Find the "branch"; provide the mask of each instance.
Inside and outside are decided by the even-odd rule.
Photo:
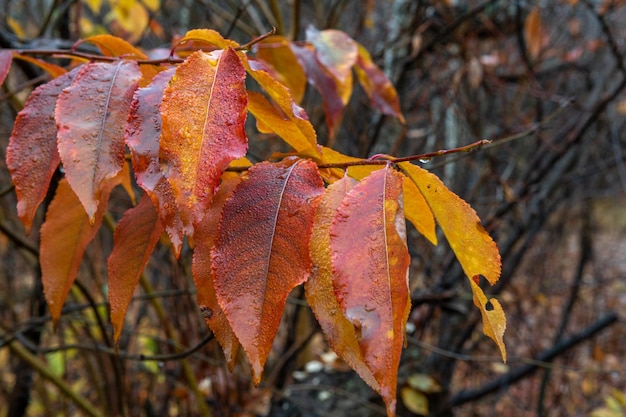
[[[449,404],[450,408],[474,401],[508,386],[529,375],[533,372],[538,369],[537,363],[531,363],[514,370],[474,390],[462,390],[450,399]],[[591,338],[597,333],[614,323],[618,321],[618,316],[615,312],[611,312],[582,331],[542,352],[536,358],[537,361],[548,362],[584,341]]]
[[[13,341],[8,343],[10,350],[26,362],[34,369],[38,372],[39,376],[49,381],[59,389],[64,394],[70,398],[74,404],[88,415],[94,417],[100,417],[101,415],[97,409],[84,397],[77,392],[59,376],[55,375],[49,367],[38,358],[21,345]]]

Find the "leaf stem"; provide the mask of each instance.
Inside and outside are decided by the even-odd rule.
[[[249,42],[236,48],[235,49],[235,50],[240,51],[245,51],[249,50],[252,46],[276,34],[277,29],[275,27],[271,27],[273,28],[268,32],[253,39]]]
[[[390,163],[398,163],[419,160],[428,160],[434,157],[442,156],[456,153],[469,152],[491,143],[490,140],[483,139],[464,146],[450,149],[440,150],[434,152],[397,158],[384,154],[377,154],[367,159],[354,161],[335,163],[319,164],[318,169],[337,168],[346,168],[354,166],[371,165],[384,165]]]

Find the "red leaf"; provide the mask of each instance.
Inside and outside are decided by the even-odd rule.
[[[184,231],[181,218],[175,200],[172,187],[161,171],[159,157],[159,147],[161,132],[161,115],[160,108],[165,87],[174,74],[175,69],[169,69],[156,76],[150,85],[144,88],[139,88],[135,93],[126,130],[126,143],[131,151],[132,163],[138,185],[144,189],[153,201],[178,256],[182,245]]]
[[[400,105],[397,92],[391,82],[384,73],[374,64],[368,51],[362,46],[358,44],[358,58],[354,67],[358,79],[360,83],[375,107],[384,114],[398,118],[403,123],[405,123],[405,119],[400,109]]]
[[[71,84],[78,71],[76,69],[40,86],[32,92],[15,121],[7,150],[7,165],[15,185],[18,202],[17,207],[18,215],[29,234],[36,210],[45,197],[52,177],[60,161],[57,146],[57,127],[53,115],[57,99],[62,90]]]
[[[315,223],[311,238],[311,254],[313,265],[313,272],[305,285],[305,292],[307,300],[319,324],[330,347],[351,367],[360,375],[363,380],[375,390],[380,392],[380,386],[366,363],[359,347],[359,341],[353,325],[343,314],[334,293],[330,243],[330,229],[332,220],[345,196],[358,182],[350,177],[345,176],[328,187],[317,209],[315,216]]]
[[[228,366],[231,371],[234,367],[237,352],[239,348],[239,342],[217,300],[215,292],[214,275],[211,266],[210,251],[215,243],[215,237],[224,204],[232,195],[235,188],[240,182],[240,177],[233,176],[222,181],[212,204],[201,223],[197,225],[196,244],[194,251],[192,270],[197,289],[197,301],[208,325],[211,329],[223,350]]]
[[[53,320],[56,324],[60,318],[63,305],[78,272],[84,252],[87,246],[97,233],[106,209],[110,191],[120,181],[118,177],[109,180],[103,189],[97,211],[94,215],[93,221],[88,217],[80,201],[65,179],[60,180],[55,196],[48,209],[45,221],[41,228],[40,262],[45,297]]]
[[[121,170],[124,159],[124,129],[129,111],[133,93],[137,87],[140,75],[137,63],[129,61],[120,61],[115,63],[91,63],[83,66],[71,86],[65,89],[58,98],[55,114],[59,129],[58,138],[58,148],[65,170],[67,180],[85,208],[89,218],[93,221],[104,184]]]
[[[380,385],[380,392],[387,407],[388,415],[395,415],[397,372],[404,341],[405,327],[410,309],[408,281],[408,270],[410,259],[406,243],[406,236],[402,197],[403,176],[389,167],[372,173],[350,191],[339,208],[330,229],[330,246],[332,257],[335,293],[343,314],[354,326],[361,351],[367,365]]]
[[[344,108],[347,102],[341,94],[339,87],[331,73],[324,67],[320,63],[316,57],[315,52],[310,46],[298,46],[291,44],[291,48],[304,68],[310,83],[313,87],[317,89],[321,96],[325,113],[325,117],[329,132],[331,138],[335,136],[342,120]]]
[[[251,168],[224,207],[213,249],[211,254],[217,298],[236,335],[247,354],[252,366],[253,378],[257,385],[260,381],[263,367],[271,349],[273,339],[280,323],[287,296],[295,286],[305,281],[311,271],[309,245],[315,209],[324,188],[316,166],[313,162],[306,160],[287,160],[277,164],[261,163]]]
[[[332,29],[320,31],[310,25],[306,30],[306,37],[307,41],[311,42],[315,48],[317,57],[320,63],[329,70],[338,81],[342,85],[350,83],[349,87],[351,88],[352,84],[351,70],[357,59],[358,50],[357,43],[345,33],[341,31]]]
[[[221,176],[231,161],[244,156],[247,150],[247,139],[244,130],[247,100],[245,85],[245,70],[233,48],[206,53],[199,51],[193,54],[179,66],[164,93],[161,111],[163,118],[160,157],[166,168],[165,174],[172,185],[183,223],[187,226],[199,222],[210,204]]]
[[[136,287],[153,250],[158,242],[163,230],[163,226],[158,217],[156,209],[148,196],[144,194],[139,204],[134,208],[127,210],[115,229],[113,250],[108,260],[108,273],[110,312],[111,322],[114,328],[114,340],[118,342],[123,326],[124,318]]]
[[[11,67],[13,54],[11,50],[0,50],[0,85],[2,85]]]

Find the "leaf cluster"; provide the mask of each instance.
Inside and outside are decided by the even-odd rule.
[[[45,295],[53,319],[58,323],[63,305],[78,272],[85,249],[102,225],[111,191],[121,184],[134,199],[133,181],[144,190],[138,204],[126,212],[115,230],[113,250],[108,260],[110,317],[118,340],[131,296],[156,245],[164,233],[179,256],[185,237],[194,251],[193,274],[198,290],[198,303],[231,368],[240,345],[251,362],[254,382],[259,383],[290,291],[305,283],[305,294],[330,346],[384,399],[389,416],[395,414],[397,369],[405,339],[405,326],[410,310],[408,277],[410,258],[406,240],[405,218],[433,244],[438,243],[434,225],[438,223],[467,275],[488,336],[497,343],[506,359],[503,337],[506,318],[496,299],[487,299],[480,286],[480,275],[493,285],[500,277],[501,263],[497,247],[481,225],[475,211],[432,174],[408,161],[416,158],[361,160],[318,145],[316,132],[300,104],[308,83],[321,94],[330,136],[335,136],[356,77],[377,109],[404,122],[395,89],[364,48],[341,31],[308,29],[306,42],[292,42],[278,36],[268,36],[243,46],[208,29],[189,31],[173,48],[170,56],[156,61],[119,38],[103,34],[83,40],[99,47],[102,57],[86,56],[69,50],[62,53],[74,60],[69,71],[17,51],[0,50],[0,82],[8,74],[12,59],[26,59],[55,77],[32,92],[15,122],[6,158],[18,199],[18,214],[28,232],[57,168],[64,172],[42,226],[40,258]],[[254,164],[247,159],[248,143],[245,126],[248,113],[254,116],[258,132],[275,134],[293,149],[289,154]],[[254,88],[246,86],[246,78],[253,80]]]

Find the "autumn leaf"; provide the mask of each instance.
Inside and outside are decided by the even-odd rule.
[[[315,209],[324,190],[316,165],[308,160],[289,160],[278,163],[261,163],[250,168],[230,199],[225,203],[211,256],[217,299],[251,362],[254,383],[258,384],[285,306],[287,296],[294,287],[304,282],[311,272],[311,262],[309,247]]]
[[[104,56],[117,57],[122,56],[128,59],[147,59],[147,56],[141,51],[123,39],[118,37],[106,34],[101,34],[88,37],[78,42],[77,45],[87,42],[96,45]]]
[[[448,189],[438,177],[419,167],[409,162],[398,163],[400,168],[416,185],[424,197],[468,278],[477,275],[483,275],[492,285],[498,281],[501,271],[501,258],[496,244],[480,224],[480,220],[473,209],[464,201]]]
[[[89,217],[93,222],[104,184],[121,170],[124,159],[124,130],[133,94],[137,86],[140,76],[137,64],[131,61],[120,61],[115,63],[90,63],[83,66],[70,87],[65,88],[58,98],[55,113],[58,129],[58,150],[65,169],[67,180],[85,208]]]
[[[506,348],[503,340],[503,336],[506,328],[506,318],[502,307],[498,300],[494,298],[488,299],[479,285],[480,276],[476,275],[469,280],[471,285],[473,296],[473,300],[475,305],[481,312],[482,317],[484,334],[491,338],[497,345],[500,349],[503,361],[506,362],[507,358]]]
[[[344,99],[344,103],[348,102],[345,97],[350,97],[352,90],[352,68],[357,61],[358,51],[358,47],[355,41],[342,31],[331,29],[320,31],[310,25],[306,30],[306,40],[312,43],[314,47],[318,61],[323,66],[332,74],[337,81],[338,85],[338,90],[342,92],[341,95]]]
[[[57,148],[57,127],[53,115],[57,99],[60,93],[71,84],[79,69],[76,69],[38,87],[32,92],[21,111],[17,115],[9,141],[6,158],[8,168],[15,186],[18,201],[17,206],[18,215],[25,227],[27,235],[30,231],[36,210],[45,197],[52,177],[60,161],[60,157]]]
[[[31,64],[35,65],[45,71],[49,74],[54,78],[61,76],[67,72],[64,68],[54,64],[49,63],[45,61],[31,57],[31,56],[15,53],[14,58],[31,63]]]
[[[290,46],[302,66],[305,70],[309,83],[321,94],[326,123],[328,127],[330,137],[333,138],[337,132],[343,116],[343,112],[347,101],[330,71],[321,65],[316,57],[315,50],[310,46],[299,46],[292,43]]]
[[[178,45],[181,45],[197,43],[202,43],[210,45],[218,49],[238,48],[239,44],[236,42],[222,37],[217,31],[210,29],[192,29],[185,34],[178,42]]]
[[[434,245],[438,244],[435,229],[435,220],[431,210],[423,196],[413,181],[407,177],[403,177],[403,183],[404,205],[406,219],[410,221],[416,229]]]
[[[45,296],[51,316],[55,324],[60,320],[63,305],[78,272],[85,249],[96,234],[103,219],[110,191],[119,182],[119,178],[112,178],[106,183],[101,193],[97,211],[92,219],[87,215],[83,206],[65,178],[59,182],[55,196],[48,209],[45,221],[41,228],[40,262],[42,273],[42,280]]]
[[[526,18],[524,25],[524,34],[527,46],[528,53],[532,59],[536,59],[541,51],[543,39],[543,32],[540,11],[540,6],[535,5]]]
[[[234,50],[229,48],[208,53],[197,51],[181,64],[164,92],[161,108],[162,116],[162,133],[160,145],[160,155],[166,175],[173,189],[183,222],[186,226],[200,222],[212,199],[222,174],[232,160],[245,156],[247,149],[247,140],[244,128],[246,117],[247,97],[245,87],[245,70]]]
[[[369,53],[360,43],[358,46],[358,56],[354,68],[358,80],[374,106],[384,114],[395,117],[403,123],[405,123],[405,119],[400,109],[400,105],[397,92],[391,82],[384,73],[373,62]]]
[[[211,206],[208,210],[204,218],[197,227],[197,237],[193,258],[192,271],[197,290],[197,301],[207,324],[214,334],[223,350],[228,367],[231,372],[234,368],[236,356],[240,344],[216,298],[213,272],[211,266],[211,259],[210,252],[214,245],[216,233],[224,204],[232,195],[236,187],[241,181],[239,176],[232,176],[222,182]]]
[[[272,36],[255,46],[256,55],[258,59],[270,66],[274,71],[279,82],[288,88],[296,104],[300,104],[305,94],[307,78],[304,70],[298,61],[295,55],[289,46],[289,41],[285,38],[281,36]]]
[[[0,86],[2,85],[5,79],[8,74],[11,67],[13,55],[12,51],[8,50],[0,50]]]
[[[397,373],[405,336],[405,326],[410,309],[410,301],[408,283],[408,271],[410,259],[406,242],[406,235],[402,196],[402,175],[388,166],[371,174],[349,191],[338,210],[330,228],[330,246],[332,259],[333,283],[336,297],[344,315],[353,325],[362,355],[380,387],[380,392],[386,405],[389,416],[395,416]]]
[[[156,210],[150,198],[145,193],[138,205],[131,209],[126,211],[115,229],[113,250],[107,262],[108,270],[108,276],[110,312],[110,317],[114,330],[114,339],[117,344],[123,327],[124,319],[135,289],[146,265],[164,229]]]
[[[380,393],[380,386],[366,363],[359,347],[359,341],[353,325],[343,313],[334,294],[330,244],[330,227],[337,210],[347,193],[353,188],[357,181],[349,177],[345,176],[331,185],[327,189],[319,205],[315,215],[315,223],[311,238],[311,256],[313,264],[313,272],[305,285],[305,295],[330,347],[352,368],[357,372],[362,379],[376,391]]]
[[[160,108],[164,91],[175,70],[173,68],[162,72],[157,75],[149,86],[136,90],[131,106],[129,118],[125,133],[125,140],[131,152],[132,162],[137,184],[147,192],[157,209],[162,222],[174,247],[177,257],[180,253],[185,230],[182,223],[171,185],[161,171],[159,157],[159,150],[162,122]],[[189,228],[188,232],[193,232]]]
[[[295,103],[288,89],[269,74],[259,61],[248,60],[248,72],[268,94],[276,105],[271,104],[262,94],[251,91],[248,92],[249,101],[248,108],[260,124],[256,124],[263,133],[275,133],[296,150],[301,156],[319,160],[321,155],[317,145],[317,138],[315,130],[311,124],[305,111]]]

